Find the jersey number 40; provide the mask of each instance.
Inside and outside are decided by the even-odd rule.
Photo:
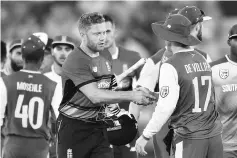
[[[28,126],[28,121],[29,123],[33,129],[37,129],[41,127],[43,120],[44,102],[40,97],[35,97],[31,98],[28,105],[21,105],[23,104],[24,96],[23,94],[20,94],[18,97],[17,103],[15,111],[15,117],[17,118],[21,118],[22,120],[22,127],[27,128]],[[36,123],[34,123],[34,114],[35,104],[38,103],[38,110],[37,116]]]
[[[210,99],[211,95],[211,89],[212,85],[210,84],[212,84],[211,80],[211,76],[201,76],[201,86],[206,86],[206,81],[208,81],[208,88],[206,98],[203,109],[203,111],[206,111],[209,104]],[[199,86],[198,79],[199,78],[195,77],[192,82],[193,82],[194,87],[195,99],[195,106],[192,110],[192,112],[202,112],[202,109],[200,108],[199,97],[199,92],[201,93],[203,93],[199,91]]]

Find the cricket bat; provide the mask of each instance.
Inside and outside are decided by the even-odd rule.
[[[145,58],[141,58],[141,59],[128,69],[121,74],[116,76],[117,75],[115,75],[117,83],[119,83],[126,77],[130,74],[132,73],[141,66],[145,64],[146,63],[146,59]]]

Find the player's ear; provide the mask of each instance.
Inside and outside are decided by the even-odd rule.
[[[227,43],[230,47],[231,46],[230,42],[230,38],[229,40],[228,38]]]

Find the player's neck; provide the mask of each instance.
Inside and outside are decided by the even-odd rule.
[[[98,56],[99,52],[95,52],[91,50],[91,49],[86,46],[87,45],[82,42],[80,46],[80,47],[84,52],[85,53],[91,57],[95,57]]]
[[[40,67],[41,64],[35,64],[27,63],[26,65],[25,63],[23,69],[33,71],[39,71]]]
[[[53,64],[53,71],[57,74],[61,76],[62,72],[62,67],[55,62]]]
[[[230,60],[237,63],[237,54],[232,52],[231,52],[229,56]]]
[[[118,54],[118,48],[115,43],[115,41],[110,48],[108,48],[109,51],[112,56],[116,54],[117,52]]]
[[[170,49],[173,53],[174,54],[178,53],[179,52],[184,52],[193,50],[193,48],[191,47],[181,47],[172,45],[171,47],[170,45]]]

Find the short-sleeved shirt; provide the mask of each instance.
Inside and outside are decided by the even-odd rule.
[[[170,118],[170,125],[179,136],[191,139],[201,139],[208,138],[212,137],[221,133],[222,127],[218,113],[216,109],[214,98],[214,89],[212,83],[212,75],[211,68],[203,56],[196,51],[188,51],[186,52],[180,52],[175,54],[166,61],[165,64],[172,68],[177,75],[177,79],[179,88],[179,97],[177,101],[176,107],[172,114]],[[160,94],[161,98],[165,98],[167,101],[173,99],[169,97],[169,86],[168,80],[160,86]]]
[[[124,48],[119,46],[118,49],[118,55],[116,59],[112,59],[112,57],[109,51],[107,50],[103,51],[101,54],[110,60],[111,60],[112,64],[112,72],[117,75],[119,75],[121,74],[136,63],[138,61],[141,59],[138,52],[128,50]],[[140,67],[120,82],[122,88],[121,89],[122,91],[131,90],[132,90],[135,79],[138,79],[140,73],[141,67]],[[129,102],[123,101],[125,102],[119,103],[120,108],[127,110],[128,110],[130,102]]]
[[[74,49],[72,53],[70,53],[63,65],[62,69],[63,71],[62,75],[63,95],[63,99],[60,106],[59,111],[63,115],[73,119],[86,120],[97,117],[98,113],[101,112],[101,105],[96,105],[91,102],[89,98],[80,91],[79,88],[89,83],[98,81],[97,79],[101,81],[98,84],[98,88],[104,88],[110,84],[110,79],[100,79],[104,76],[112,74],[111,66],[111,62],[107,59],[100,55],[96,57],[91,57],[86,54],[80,47]]]
[[[229,150],[234,151],[232,150],[237,150],[237,63],[229,59],[229,58],[226,54],[226,56],[210,64],[212,67],[212,76],[214,84],[215,90],[215,95],[217,110],[219,112],[222,124],[223,124],[223,130],[222,137],[224,150],[228,151]]]
[[[55,115],[55,110],[53,107],[56,102],[57,98],[57,92],[55,91],[56,83],[52,81],[45,76],[39,72],[24,70],[19,71],[8,76],[3,77],[0,82],[1,92],[1,125],[3,117],[5,120],[4,129],[5,135],[14,135],[28,137],[40,137],[48,139],[50,138],[51,122],[51,117]]]

